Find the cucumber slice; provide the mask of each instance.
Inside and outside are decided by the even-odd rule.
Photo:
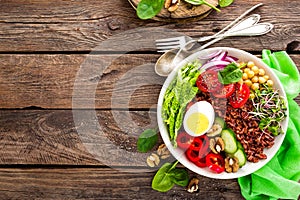
[[[223,118],[217,117],[216,117],[214,121],[214,124],[219,124],[223,130],[225,128],[226,124]]]
[[[233,155],[238,159],[239,163],[239,167],[241,167],[245,165],[247,160],[246,161],[246,156],[243,150],[242,149],[238,149]]]
[[[221,138],[223,139],[225,146],[224,151],[227,153],[232,154],[236,152],[238,148],[237,147],[237,142],[235,137],[235,133],[230,129],[226,129],[221,132]]]
[[[244,151],[244,149],[242,145],[239,141],[237,141],[237,145],[238,149],[242,149],[240,150]]]
[[[225,121],[223,121],[225,120],[219,117],[216,117],[214,121],[213,125],[209,131],[208,129],[207,136],[210,137],[214,137],[218,135],[219,135],[226,125]]]

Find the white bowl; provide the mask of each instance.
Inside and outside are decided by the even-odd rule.
[[[274,83],[274,88],[280,89],[279,90],[280,95],[285,99],[287,105],[286,95],[281,83],[278,78],[272,70],[259,58],[245,51],[233,48],[225,47],[217,47],[203,50],[195,53],[191,55],[181,62],[178,65],[171,73],[167,78],[161,90],[158,101],[157,112],[157,119],[160,133],[164,142],[173,156],[182,164],[189,169],[193,171],[198,174],[208,177],[218,179],[229,179],[241,177],[252,173],[256,171],[262,167],[269,162],[279,149],[284,139],[288,124],[288,108],[286,112],[287,116],[282,122],[283,133],[275,137],[275,144],[269,149],[265,149],[264,152],[267,156],[267,159],[261,160],[257,163],[248,162],[241,168],[235,173],[228,173],[224,172],[219,174],[213,172],[207,168],[202,168],[198,167],[188,160],[185,155],[183,150],[179,148],[174,148],[170,140],[168,131],[166,125],[163,120],[162,115],[162,105],[164,97],[166,90],[171,82],[176,76],[178,69],[179,69],[189,62],[193,61],[200,56],[204,56],[220,50],[228,52],[228,55],[235,57],[239,59],[239,61],[253,61],[259,68],[263,68],[269,76]]]

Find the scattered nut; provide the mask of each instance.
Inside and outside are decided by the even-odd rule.
[[[164,6],[167,10],[171,5],[172,3],[172,0],[166,0]]]
[[[220,124],[213,124],[213,125],[210,130],[207,131],[207,135],[208,137],[212,137],[216,136],[220,134],[222,130],[222,128]]]
[[[165,159],[169,157],[170,157],[171,154],[170,153],[168,149],[165,144],[161,144],[158,148],[157,153],[159,155],[161,159]]]
[[[192,178],[189,183],[187,187],[187,191],[191,193],[199,192],[199,188],[198,183],[199,185],[199,179],[196,178]]]
[[[154,153],[152,153],[149,157],[148,155],[147,162],[148,166],[153,167],[158,166],[160,162],[160,159],[158,155]]]
[[[210,149],[211,149],[213,153],[218,154],[222,151],[224,151],[225,145],[223,139],[221,137],[218,137],[210,139]]]
[[[180,2],[180,0],[166,0],[164,6],[167,10],[168,9],[169,12],[173,12],[173,11],[177,10]]]
[[[237,158],[235,157],[226,157],[225,160],[225,168],[226,172],[237,172],[239,168],[239,162]]]

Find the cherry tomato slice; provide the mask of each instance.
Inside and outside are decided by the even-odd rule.
[[[214,94],[212,95],[218,98],[226,98],[232,95],[235,89],[234,84],[229,84],[227,85],[221,86],[221,88],[220,89],[215,91],[211,94]]]
[[[225,162],[223,157],[219,154],[209,153],[206,157],[206,164],[209,169],[217,173],[220,173],[224,171],[225,169]]]
[[[206,72],[201,73],[197,79],[196,84],[200,91],[201,90],[203,92],[212,92],[217,90],[221,87],[221,83],[218,80],[218,76],[216,71],[210,70],[204,71]]]
[[[194,139],[195,138],[191,136],[185,132],[179,132],[177,136],[176,140],[178,147],[185,150],[189,148],[193,142]]]
[[[249,87],[245,84],[240,85],[239,83],[236,83],[234,86],[235,89],[233,93],[229,98],[229,102],[232,107],[235,108],[239,108],[243,106],[247,101],[248,100],[250,95],[250,91]]]

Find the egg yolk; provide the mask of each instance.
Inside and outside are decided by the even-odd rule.
[[[197,113],[192,113],[187,119],[187,125],[190,130],[196,134],[200,134],[202,133],[207,129],[209,125],[209,121],[207,117],[204,114],[196,112]]]

